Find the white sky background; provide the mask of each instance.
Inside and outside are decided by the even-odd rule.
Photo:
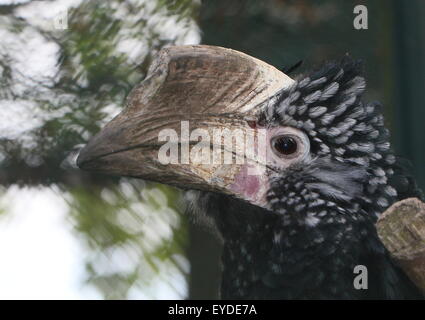
[[[64,196],[56,186],[48,187],[24,187],[10,186],[0,199],[0,208],[6,209],[7,214],[0,216],[0,299],[102,299],[101,295],[95,288],[85,284],[84,258],[87,252],[82,243],[77,239],[67,218],[69,208]],[[183,276],[171,265],[162,264],[161,278],[155,279],[147,291],[136,287],[129,292],[129,299],[181,299],[186,293],[187,285]],[[111,261],[109,267],[122,269],[131,268],[132,261],[122,255],[117,257],[120,261]],[[175,287],[170,289],[169,283],[173,283]]]
[[[81,281],[84,275],[84,265],[81,260],[84,255],[84,250],[72,234],[70,226],[65,220],[68,212],[68,206],[58,190],[43,187],[39,188],[27,188],[21,189],[12,185],[1,199],[2,207],[6,205],[7,214],[0,217],[0,299],[75,299],[82,298],[91,299],[102,298],[97,291],[87,286],[82,286]]]
[[[66,218],[69,208],[58,188],[37,187],[25,188],[12,186],[7,189],[0,189],[0,210],[6,209],[6,213],[0,215],[0,299],[101,299],[101,295],[95,288],[84,284],[84,261],[85,249],[72,232],[72,227]],[[25,90],[28,84],[28,78],[39,81],[56,74],[56,62],[59,49],[56,44],[47,41],[33,30],[29,28],[23,38],[18,38],[6,30],[0,29],[0,51],[19,48],[18,53],[12,62],[12,69],[17,71],[12,75],[17,85],[16,91]],[[42,125],[43,121],[61,114],[45,114],[30,100],[0,100],[0,138],[17,139],[31,144],[32,131]],[[183,277],[171,267],[163,272],[164,279],[157,279],[149,290],[150,296],[145,296],[143,292],[135,289],[128,295],[134,299],[152,298],[161,299],[170,299],[181,298],[188,289]],[[50,2],[35,1],[20,9],[18,15],[39,26],[46,26],[46,19],[51,19],[51,13],[60,11],[70,6],[77,5],[81,0],[59,0]],[[116,48],[121,52],[128,52],[130,60],[143,54],[144,45],[128,39]],[[179,27],[169,18],[166,23],[160,24],[158,32],[167,36],[173,36],[179,32]],[[181,44],[195,44],[200,42],[199,31],[195,25],[185,36],[177,40]],[[0,4],[22,3],[27,1],[0,0]],[[177,291],[166,286],[169,281],[176,283]],[[50,4],[52,9],[46,8]],[[157,21],[161,17],[154,17]]]
[[[0,199],[0,208],[8,210],[6,215],[0,215],[0,299],[102,299],[100,293],[93,287],[84,284],[85,274],[83,260],[87,252],[81,242],[77,239],[67,218],[69,208],[64,196],[56,186],[48,187],[24,187],[10,186]],[[161,278],[155,279],[152,285],[146,291],[136,287],[129,292],[129,299],[178,299],[186,294],[187,287],[184,277],[171,265],[162,264]],[[122,269],[131,268],[133,262],[124,255],[115,257],[120,261],[114,261],[113,256],[109,267]],[[169,283],[173,283],[176,287],[170,288]]]

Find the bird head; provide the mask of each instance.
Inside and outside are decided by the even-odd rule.
[[[379,103],[362,103],[362,96],[365,86],[360,63],[347,57],[338,62],[326,64],[317,71],[293,79],[266,63],[237,51],[212,46],[182,46],[163,49],[151,67],[145,80],[130,93],[124,110],[101,130],[80,152],[77,163],[80,168],[107,174],[143,178],[195,191],[196,213],[212,217],[224,240],[222,294],[224,298],[364,298],[363,292],[353,289],[353,266],[366,263],[374,280],[367,294],[371,297],[401,297],[403,275],[391,264],[377,235],[374,224],[378,215],[399,197],[412,196],[409,190],[414,184],[403,175],[390,148],[388,131],[385,127]],[[381,274],[383,270],[391,275],[391,281]]]
[[[234,50],[209,46],[177,46],[161,50],[151,67],[145,80],[130,93],[123,111],[103,128],[80,152],[77,162],[80,168],[113,175],[136,177],[168,184],[181,188],[206,191],[229,196],[308,225],[315,225],[326,214],[328,220],[345,219],[343,215],[329,216],[329,208],[340,209],[350,207],[352,215],[361,215],[360,203],[370,202],[372,216],[382,211],[396,195],[395,189],[388,184],[388,179],[393,173],[394,156],[389,151],[388,133],[384,126],[378,103],[362,104],[361,96],[365,88],[365,81],[361,74],[361,64],[347,57],[340,62],[327,64],[319,70],[295,80],[264,62]]]

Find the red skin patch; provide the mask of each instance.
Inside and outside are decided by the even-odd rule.
[[[241,198],[253,204],[258,206],[265,207],[266,203],[266,199],[265,198],[268,187],[268,182],[267,178],[265,174],[252,174],[253,169],[252,165],[248,173],[249,165],[244,165],[239,172],[235,177],[234,183],[230,186],[230,190]]]
[[[247,123],[250,128],[255,129],[257,128],[257,122],[253,120],[248,120]]]

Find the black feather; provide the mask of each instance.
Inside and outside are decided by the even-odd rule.
[[[213,219],[224,240],[222,298],[300,299],[403,299],[422,298],[421,294],[393,261],[379,240],[375,228],[377,217],[395,201],[420,194],[412,178],[408,176],[390,148],[388,131],[384,126],[381,105],[375,102],[366,104],[360,99],[365,88],[362,62],[346,57],[341,61],[329,64],[297,81],[291,88],[283,90],[270,100],[273,104],[265,102],[265,108],[258,116],[258,121],[263,127],[292,126],[304,131],[311,141],[311,157],[284,170],[268,172],[270,187],[267,199],[271,210],[266,210],[220,194],[199,192],[195,201],[200,209]],[[353,285],[355,265],[365,265],[369,272],[369,290],[356,290]]]

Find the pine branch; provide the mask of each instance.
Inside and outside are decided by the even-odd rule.
[[[393,205],[383,213],[378,221],[377,226],[378,234],[384,245],[414,283],[425,293],[425,203],[416,198],[410,198],[398,202]]]

